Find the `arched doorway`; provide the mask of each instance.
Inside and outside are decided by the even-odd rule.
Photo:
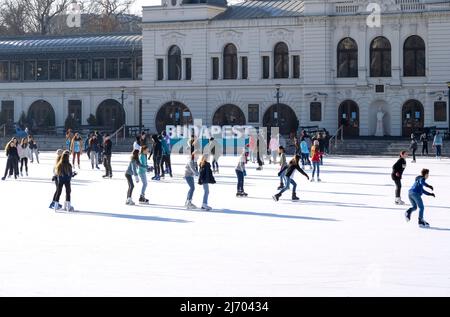
[[[246,121],[245,116],[243,112],[238,106],[231,104],[227,104],[218,108],[214,114],[213,119],[213,125],[223,126],[226,125],[245,125]]]
[[[339,126],[343,126],[343,130],[344,136],[359,136],[359,128],[360,124],[359,117],[359,108],[355,101],[350,100],[346,100],[340,104],[338,114],[338,120]]]
[[[31,104],[30,108],[29,108],[27,117],[32,129],[46,128],[55,126],[55,113],[53,108],[50,103],[44,100],[37,100]]]
[[[270,127],[279,127],[279,133],[282,135],[289,135],[292,133],[296,133],[298,129],[299,123],[296,115],[292,108],[287,105],[283,104],[274,104],[268,108],[264,114],[263,119],[263,126],[267,128],[270,135]]]
[[[407,136],[410,137],[411,133],[415,132],[424,128],[424,107],[419,101],[415,100],[409,100],[403,105],[402,110],[402,132],[403,136]]]
[[[185,105],[179,102],[173,101],[165,104],[160,108],[156,116],[155,123],[157,132],[161,132],[165,130],[167,125],[193,125],[193,119],[192,114],[189,108]]]
[[[96,112],[97,124],[100,126],[107,127],[111,129],[115,130],[121,127],[125,122],[125,112],[121,104],[117,101],[113,99],[107,99],[100,103],[98,107]]]

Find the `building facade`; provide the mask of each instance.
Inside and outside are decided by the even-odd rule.
[[[117,76],[112,79],[94,80],[94,57],[88,58],[89,75],[75,80],[53,82],[40,80],[35,76],[33,81],[25,80],[12,82],[11,59],[4,59],[4,42],[0,42],[0,60],[8,60],[10,70],[9,79],[0,83],[0,97],[2,101],[15,100],[14,119],[24,110],[29,113],[34,100],[43,100],[56,105],[55,125],[62,125],[65,117],[70,113],[69,100],[82,100],[82,117],[97,113],[103,100],[115,100],[121,107],[121,90],[128,96],[123,106],[124,118],[120,121],[130,125],[142,124],[151,131],[159,131],[170,125],[192,123],[194,119],[201,119],[205,125],[228,125],[279,126],[281,133],[287,135],[304,126],[318,126],[334,133],[341,125],[348,136],[366,136],[375,134],[378,112],[383,111],[384,134],[394,136],[408,135],[413,131],[432,126],[448,128],[447,83],[450,79],[450,1],[394,0],[380,1],[381,18],[379,27],[371,27],[368,6],[371,1],[359,0],[346,1],[294,0],[253,0],[230,6],[225,0],[163,0],[161,6],[143,7],[142,36],[136,35],[134,48],[123,43],[132,61],[132,77],[120,78],[121,56],[117,55]],[[27,65],[25,59],[22,63],[23,76],[27,76]],[[61,61],[66,69],[67,57]],[[142,69],[142,78],[138,73],[137,68]],[[133,56],[141,56],[141,62]]]

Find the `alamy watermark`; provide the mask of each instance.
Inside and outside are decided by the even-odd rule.
[[[370,13],[366,20],[366,23],[368,27],[373,28],[377,27],[377,28],[381,27],[381,6],[377,3],[369,3],[366,9],[366,11],[370,12]]]

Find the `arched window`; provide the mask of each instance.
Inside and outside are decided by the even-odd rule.
[[[348,37],[341,40],[338,45],[337,50],[337,77],[358,77],[358,50],[356,42],[351,38]]]
[[[272,127],[278,127],[280,135],[289,135],[296,132],[298,130],[299,122],[295,113],[293,109],[289,106],[285,104],[274,104],[267,109],[264,114],[263,119],[263,126],[267,128],[269,132]]]
[[[237,50],[234,44],[228,44],[224,47],[223,56],[223,78],[226,79],[237,79],[237,71],[238,67],[237,62]]]
[[[404,76],[425,76],[425,44],[422,38],[416,35],[414,35],[407,38],[404,43],[403,52],[403,66]]]
[[[172,101],[165,104],[160,108],[156,115],[155,123],[157,132],[161,132],[165,130],[167,125],[184,126],[193,124],[193,117],[191,112],[189,108],[185,105],[181,103],[176,101]]]
[[[231,104],[227,104],[218,108],[214,114],[213,119],[213,125],[217,125],[221,126],[228,125],[245,125],[246,121],[245,116],[242,110],[238,106]]]
[[[174,45],[169,48],[168,55],[168,79],[171,80],[181,80],[181,51],[179,47],[175,45]]]
[[[114,130],[116,130],[122,126],[125,122],[125,111],[121,103],[116,100],[112,99],[108,99],[101,102],[97,108],[96,112],[97,124],[103,127],[108,127]]]
[[[372,42],[370,48],[370,77],[391,77],[391,46],[389,41],[384,37],[376,37]]]
[[[27,119],[31,124],[31,129],[47,128],[51,126],[55,126],[55,112],[51,104],[44,100],[37,100],[31,105],[28,111],[28,115]]]
[[[274,78],[288,78],[289,76],[289,51],[287,46],[284,42],[280,42],[275,45],[274,52]]]

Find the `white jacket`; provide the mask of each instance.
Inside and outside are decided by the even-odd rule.
[[[23,149],[22,145],[18,145],[17,147],[18,153],[20,159],[25,158],[31,158],[31,154],[32,154],[30,149],[28,145],[24,148]]]

